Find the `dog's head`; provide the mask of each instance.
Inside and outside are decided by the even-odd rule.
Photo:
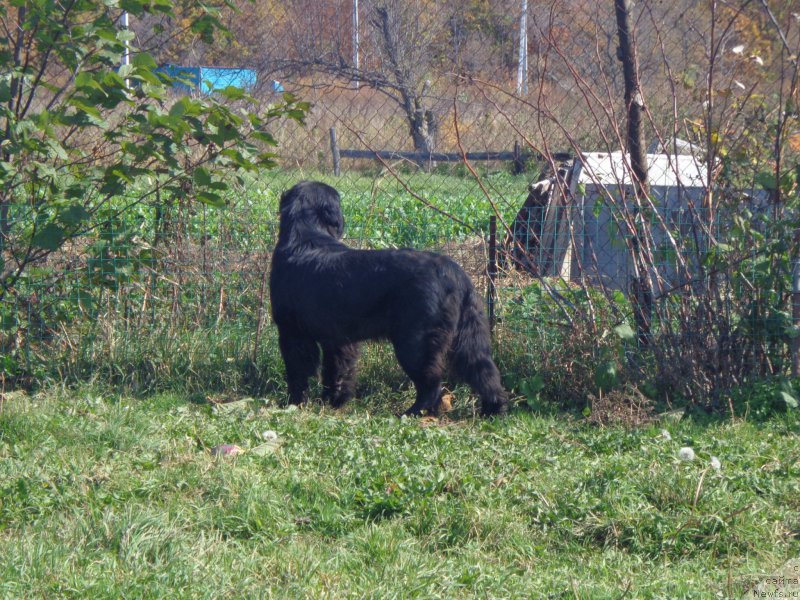
[[[302,181],[285,192],[282,196],[280,202],[280,213],[281,233],[286,235],[308,233],[326,234],[338,240],[342,238],[344,231],[344,222],[340,204],[340,198],[336,189],[322,182],[310,181]]]

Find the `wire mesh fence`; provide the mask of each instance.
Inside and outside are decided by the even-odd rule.
[[[650,168],[648,193],[639,195],[626,147],[627,115],[614,6],[577,0],[465,2],[293,0],[245,4],[226,22],[233,36],[221,44],[187,43],[186,32],[149,16],[131,22],[137,48],[150,51],[161,63],[247,68],[258,75],[250,93],[263,106],[280,101],[285,91],[312,103],[303,125],[289,120],[271,125],[279,168],[244,179],[221,211],[193,201],[191,188],[123,209],[124,199],[94,217],[90,228],[27,269],[2,298],[2,351],[6,378],[85,377],[104,370],[120,380],[165,378],[166,372],[208,371],[208,382],[280,381],[263,356],[275,353],[266,286],[280,193],[300,179],[323,179],[341,191],[349,244],[370,248],[405,246],[446,252],[461,263],[492,302],[500,361],[512,387],[530,396],[543,389],[580,397],[628,379],[683,398],[718,401],[719,392],[756,377],[791,374],[793,364],[792,267],[797,254],[795,239],[800,122],[796,113],[798,30],[796,8],[784,3],[645,2],[633,7],[640,101],[644,109]],[[3,212],[4,233],[31,226],[27,212],[10,207]],[[4,274],[12,273],[20,258],[5,247]],[[167,104],[196,92],[183,86],[164,97]],[[498,231],[490,245],[491,218]]]

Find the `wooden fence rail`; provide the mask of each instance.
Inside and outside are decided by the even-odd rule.
[[[335,128],[330,128],[330,138],[334,175],[340,176],[340,163],[342,158],[380,160],[391,160],[404,159],[419,164],[438,162],[462,162],[465,158],[469,161],[507,161],[513,163],[513,170],[516,175],[525,172],[527,161],[533,159],[544,160],[542,155],[523,149],[517,141],[512,151],[498,151],[468,152],[464,155],[460,153],[452,153],[436,152],[428,153],[405,151],[339,149]],[[565,160],[571,156],[569,153],[558,153],[552,157],[555,161]]]

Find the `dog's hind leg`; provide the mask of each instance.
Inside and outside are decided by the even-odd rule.
[[[360,353],[359,344],[348,344],[340,346],[329,344],[322,344],[322,351],[323,355],[322,362],[322,373],[323,399],[335,408],[340,407],[353,397],[355,390],[356,364]]]
[[[481,411],[483,415],[501,415],[507,412],[507,394],[502,386],[500,374],[491,356],[491,339],[487,320],[483,309],[482,300],[471,287],[464,300],[451,355],[453,369],[458,378],[468,383],[481,399]]]
[[[410,415],[418,415],[425,411],[429,414],[438,416],[441,410],[442,379],[445,368],[446,352],[450,342],[450,336],[440,330],[436,332],[430,331],[423,331],[416,335],[408,335],[394,343],[395,351],[399,363],[413,383],[416,391],[416,402],[403,414]]]
[[[317,373],[320,361],[320,354],[318,345],[313,339],[289,334],[284,330],[279,329],[279,344],[286,370],[286,377],[289,395],[289,403],[294,404],[301,404],[307,400],[308,380]]]
[[[442,392],[441,379],[411,377],[416,391],[416,400],[414,404],[402,414],[411,416],[420,415],[424,411],[431,415],[438,416],[440,412],[440,401]]]

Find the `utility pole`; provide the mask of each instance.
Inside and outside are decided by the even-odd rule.
[[[360,43],[359,34],[359,15],[358,0],[353,0],[352,29],[353,62],[353,66],[355,71],[354,80],[354,85],[355,89],[359,89],[359,81],[358,72],[360,67],[359,62],[359,47]]]
[[[130,65],[130,43],[126,35],[123,41],[124,43],[124,49],[122,59],[122,65],[125,66]],[[120,23],[123,30],[128,31],[129,27],[129,16],[127,11],[123,11],[121,17]],[[130,82],[126,76],[125,83],[126,87],[130,88]]]
[[[517,80],[517,95],[527,94],[528,90],[528,45],[527,24],[528,4],[527,0],[522,0],[521,6],[519,45]]]

